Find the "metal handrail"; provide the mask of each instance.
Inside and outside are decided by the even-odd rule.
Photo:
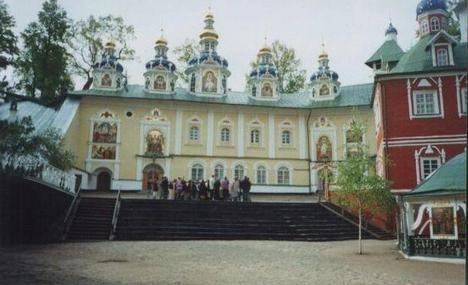
[[[114,208],[113,216],[112,221],[112,226],[111,233],[109,239],[112,240],[114,239],[115,234],[117,225],[119,210],[120,210],[121,192],[121,188],[119,187]]]
[[[68,218],[69,219],[73,209],[75,206],[75,205],[77,202],[81,192],[81,186],[79,186],[78,191],[76,193],[74,198],[67,211],[67,213],[64,220],[64,224],[66,224],[68,222]]]

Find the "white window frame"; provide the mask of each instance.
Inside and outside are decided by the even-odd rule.
[[[427,90],[416,90],[412,92],[412,117],[415,118],[420,118],[437,117],[441,117],[443,116],[441,111],[439,95],[437,90],[429,90],[425,89]],[[417,112],[417,99],[418,95],[422,95],[422,94],[426,95],[428,94],[432,94],[433,101],[434,105],[434,113],[421,113],[421,114]],[[424,95],[424,100],[426,100],[426,98]]]
[[[229,144],[231,140],[231,131],[229,127],[224,126],[224,127],[221,128],[220,135],[220,142],[224,144]]]
[[[261,141],[261,130],[256,128],[255,129],[251,129],[250,134],[250,144],[253,145],[260,145]]]
[[[191,180],[194,181],[201,181],[203,178],[204,173],[204,169],[203,165],[199,163],[196,163],[192,165],[191,170]],[[195,176],[194,174],[195,172]]]
[[[189,141],[192,142],[199,142],[200,136],[200,128],[197,126],[191,125],[189,128]]]
[[[239,164],[237,164],[236,166],[235,164],[234,171],[234,177],[236,177],[240,179],[242,179],[245,175],[245,169],[243,165]]]
[[[265,166],[261,165],[257,167],[255,171],[256,177],[256,184],[267,184],[267,169]],[[258,178],[260,177],[261,179]]]
[[[224,165],[217,163],[219,164],[216,164],[214,168],[214,172],[213,172],[216,178],[219,179],[225,179],[223,178],[227,175],[225,175],[225,169]],[[223,175],[218,175],[221,173]]]
[[[441,30],[440,29],[440,22],[438,17],[434,16],[433,18],[432,16],[430,23],[431,23],[430,26],[432,32],[437,31]]]
[[[429,23],[427,19],[426,19],[421,22],[421,34],[424,35],[428,33],[429,31]]]
[[[290,185],[291,179],[291,172],[289,168],[285,166],[282,166],[278,168],[277,173],[277,184],[282,185]]]
[[[441,160],[440,156],[427,156],[425,157],[421,157],[420,160],[420,177],[421,181],[425,180],[426,179],[432,175],[441,165]],[[424,170],[424,162],[426,162],[427,161],[437,161],[437,167],[430,172],[429,174],[425,175]]]
[[[448,47],[441,47],[437,49],[436,50],[436,66],[440,66],[441,67],[450,65],[449,54]],[[444,54],[441,53],[443,52]]]
[[[290,146],[291,144],[291,131],[289,130],[282,130],[281,135],[281,141],[282,145],[286,146]]]

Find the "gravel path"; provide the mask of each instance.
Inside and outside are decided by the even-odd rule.
[[[365,255],[361,256],[356,254],[357,241],[311,243],[307,242],[254,241],[199,241],[177,242],[107,242],[69,243],[13,247],[0,249],[0,284],[152,284],[173,285],[248,284],[258,285],[331,284],[336,285],[347,284],[379,284],[427,285],[464,284],[464,265],[404,260],[397,252],[393,241],[381,241],[369,240],[364,242]]]

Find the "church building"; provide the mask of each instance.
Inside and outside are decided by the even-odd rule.
[[[324,187],[322,170],[329,167],[336,172],[335,162],[346,157],[345,145],[355,143],[355,138],[346,135],[354,119],[367,122],[367,130],[362,139],[375,154],[374,125],[371,103],[373,83],[342,87],[337,73],[331,70],[328,54],[324,51],[318,56],[318,65],[310,78],[310,90],[291,94],[281,94],[278,85],[278,71],[273,62],[271,48],[266,44],[260,48],[257,56],[258,66],[249,73],[248,88],[244,91],[232,91],[229,87],[229,62],[217,52],[217,46],[222,43],[215,29],[213,13],[208,13],[204,20],[204,27],[199,36],[200,53],[188,61],[188,66],[184,73],[189,79],[187,88],[177,88],[176,66],[168,57],[169,42],[162,36],[155,42],[155,56],[145,64],[144,85],[135,85],[126,81],[124,68],[115,57],[116,43],[110,42],[106,44],[101,60],[94,65],[93,84],[92,89],[69,92],[65,105],[73,105],[65,135],[66,144],[77,156],[76,172],[81,178],[83,189],[144,191],[150,188],[153,177],[167,176],[170,180],[179,177],[198,181],[215,176],[219,178],[250,177],[253,184],[252,192],[295,193],[312,193]]]

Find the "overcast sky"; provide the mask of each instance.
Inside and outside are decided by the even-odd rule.
[[[136,51],[136,59],[130,62],[125,62],[124,66],[128,72],[130,84],[143,84],[144,64],[154,56],[154,41],[159,35],[162,27],[170,49],[183,43],[185,39],[196,39],[203,28],[203,18],[210,5],[215,18],[215,28],[220,34],[218,52],[229,61],[231,74],[227,86],[234,90],[243,90],[245,86],[245,75],[249,70],[249,62],[253,59],[267,36],[269,42],[278,40],[295,49],[309,77],[318,67],[317,58],[321,50],[322,36],[325,43],[325,48],[329,55],[331,68],[339,74],[341,83],[345,85],[372,82],[372,72],[364,63],[384,41],[384,33],[390,18],[399,32],[398,40],[401,46],[405,50],[415,43],[416,19],[415,11],[418,0],[237,0],[204,0],[198,1],[166,0],[59,0],[60,5],[65,8],[69,17],[75,20],[86,18],[90,15],[105,15],[110,14],[123,17],[125,21],[135,27],[137,39],[130,44]],[[6,0],[10,12],[16,19],[18,33],[24,29],[30,21],[37,21],[37,13],[41,8],[42,0]],[[170,50],[169,57],[176,61]],[[77,88],[82,86],[78,81]]]

